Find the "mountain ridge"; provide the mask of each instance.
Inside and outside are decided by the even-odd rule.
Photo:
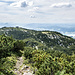
[[[75,61],[75,39],[71,38],[72,37],[65,36],[58,32],[48,31],[40,31],[30,30],[18,27],[5,27],[0,29],[0,63],[1,61],[0,66],[0,75],[15,75],[13,74],[17,75],[21,74],[22,75],[26,74],[30,75],[28,74],[34,75],[32,74],[37,75],[50,75],[50,74],[54,75],[58,75],[58,73],[60,74],[64,73],[64,75],[72,74],[73,75],[75,74],[75,69],[74,67],[75,63],[74,59]],[[12,38],[13,37],[15,38]]]
[[[16,26],[18,27],[6,27],[0,28],[0,35],[3,34],[8,35],[6,36],[11,36],[16,39],[22,40],[30,38],[32,38],[42,43],[44,43],[49,47],[50,46],[51,47],[56,46],[60,46],[67,47],[71,45],[75,45],[75,39],[72,38],[68,36],[66,36],[58,32],[54,31],[50,31],[46,30],[47,31],[43,30],[45,31],[40,31],[32,30],[23,28]]]

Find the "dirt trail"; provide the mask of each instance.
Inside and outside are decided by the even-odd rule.
[[[25,66],[27,65],[23,64],[24,60],[23,62],[23,57],[24,56],[20,57],[17,59],[17,63],[16,63],[14,71],[16,74],[14,75],[35,75],[31,73],[34,72],[30,70],[30,66]]]

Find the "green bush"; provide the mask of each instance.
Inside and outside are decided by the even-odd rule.
[[[14,51],[16,51],[23,50],[25,45],[24,46],[24,42],[22,40],[18,40],[14,42]]]
[[[11,52],[13,49],[13,41],[14,41],[12,37],[8,37],[8,36],[3,35],[1,36],[0,37],[0,58],[9,56],[10,54],[11,56]]]
[[[27,58],[25,59],[30,58],[28,59],[32,58],[32,53],[33,49],[30,47],[25,47],[24,52],[24,56]]]

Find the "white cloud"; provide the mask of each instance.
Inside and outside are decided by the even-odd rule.
[[[5,5],[7,4],[3,2],[0,2],[0,6]]]
[[[0,7],[4,7],[7,6],[7,3],[3,2],[0,2]]]
[[[15,2],[11,4],[10,5],[10,6],[19,7],[23,7],[32,6],[33,5],[33,1],[28,2],[25,0],[20,0],[22,1]]]
[[[37,22],[42,23],[60,23],[58,22],[63,23],[63,22],[66,23],[75,23],[75,1],[73,0],[0,0],[0,22],[10,22],[19,23],[17,22],[22,23],[39,23]]]
[[[30,18],[36,18],[36,16],[34,15],[30,15]]]
[[[31,1],[27,3],[29,4],[27,5],[32,6],[33,5],[33,1]]]
[[[53,4],[49,7],[60,8],[66,7],[70,7],[73,6],[69,3],[55,3]]]
[[[30,9],[29,8],[28,12],[34,12],[40,9],[38,8],[40,7],[34,7]]]

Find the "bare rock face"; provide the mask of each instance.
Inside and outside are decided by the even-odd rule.
[[[25,73],[22,75],[34,75],[32,73],[28,72],[29,73]]]

